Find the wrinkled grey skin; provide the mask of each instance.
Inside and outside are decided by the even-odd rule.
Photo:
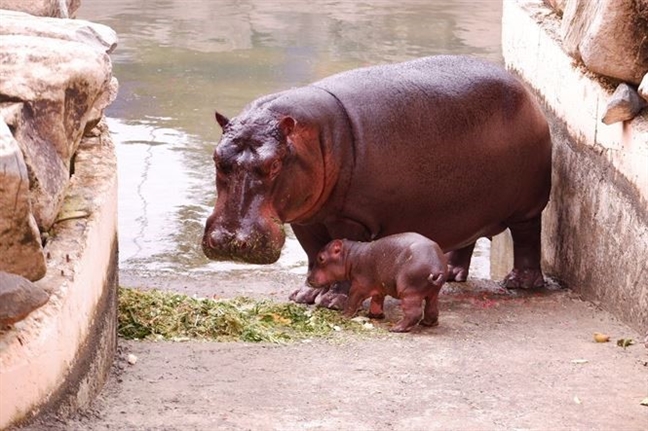
[[[437,56],[396,64],[358,69],[338,74],[312,84],[256,99],[231,121],[217,112],[216,117],[224,132],[215,152],[217,199],[213,213],[207,220],[202,245],[207,258],[267,263],[277,260],[284,241],[282,223],[290,223],[312,266],[318,251],[333,238],[367,241],[402,232],[414,231],[434,240],[449,256],[449,280],[465,281],[475,241],[481,237],[490,237],[510,228],[514,244],[514,267],[502,284],[509,288],[541,286],[544,281],[540,266],[540,215],[548,200],[551,184],[551,142],[547,122],[537,103],[518,80],[498,66],[466,56]],[[316,302],[329,307],[341,307],[345,296],[304,286],[290,296],[298,302]]]
[[[391,328],[391,332],[408,332],[418,323],[428,327],[438,325],[438,296],[441,288],[447,277],[447,259],[440,247],[433,241],[419,234],[407,232],[388,236],[371,242],[360,242],[345,240],[333,240],[319,252],[312,268],[307,276],[307,283],[314,287],[325,287],[335,282],[351,281],[348,300],[344,312],[345,317],[353,317],[364,300],[371,297],[369,316],[375,318],[384,318],[383,307],[386,295],[401,299],[403,318]],[[424,302],[423,313],[421,307]]]

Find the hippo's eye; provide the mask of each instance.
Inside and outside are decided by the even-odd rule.
[[[222,160],[216,159],[215,162],[215,166],[217,174],[218,175],[226,175],[230,173],[232,169],[231,165],[223,162]]]
[[[325,257],[322,255],[318,255],[318,258],[317,256],[318,263],[323,264],[325,260]]]
[[[258,171],[259,175],[269,177],[270,179],[274,179],[280,171],[281,166],[281,162],[278,158],[271,161],[267,161],[260,166],[259,165]]]
[[[271,163],[269,171],[269,176],[271,179],[277,176],[281,168],[281,161],[276,159]]]

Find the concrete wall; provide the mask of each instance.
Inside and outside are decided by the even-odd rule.
[[[117,300],[117,175],[115,151],[106,127],[100,136],[83,139],[76,154],[75,173],[64,202],[63,211],[79,217],[57,222],[45,247],[48,259],[47,275],[36,283],[51,293],[49,302],[9,329],[0,332],[0,430],[13,423],[22,423],[42,413],[67,415],[91,400],[102,387],[112,363],[116,348]]]
[[[648,116],[644,110],[643,115],[629,122],[606,125],[600,121],[605,106],[614,89],[611,83],[589,72],[567,55],[561,47],[558,17],[542,4],[542,0],[504,0],[503,21],[503,55],[508,68],[515,71],[533,88],[544,103],[552,122],[552,133],[554,144],[552,197],[543,217],[543,268],[546,274],[554,276],[565,285],[608,310],[641,333],[648,332]],[[512,267],[510,234],[506,233],[493,240],[492,251],[492,277],[500,277]]]

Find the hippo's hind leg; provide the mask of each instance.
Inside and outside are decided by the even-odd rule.
[[[514,262],[513,269],[504,279],[501,283],[503,287],[511,289],[518,288],[527,288],[542,287],[544,284],[544,278],[542,273],[540,264],[541,248],[541,216],[540,215],[524,221],[511,223],[508,224],[512,236],[513,242]]]
[[[390,329],[390,332],[409,332],[421,320],[422,314],[422,310],[421,306],[423,298],[419,295],[406,295],[401,298],[401,306],[403,313],[403,318]]]
[[[465,247],[445,253],[448,259],[448,274],[447,281],[463,282],[467,280],[472,254],[475,246],[475,242]]]
[[[419,323],[424,326],[437,326],[439,313],[438,306],[438,298],[440,290],[440,286],[432,294],[428,295],[425,299],[425,303],[423,315],[423,319]]]

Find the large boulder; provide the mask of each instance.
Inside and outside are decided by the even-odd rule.
[[[0,9],[12,10],[25,12],[36,16],[65,18],[70,18],[74,17],[77,10],[80,6],[81,0],[0,0]]]
[[[84,21],[38,18],[6,11],[0,11],[0,21],[4,22],[0,29],[0,100],[13,108],[4,117],[21,149],[29,171],[30,193],[33,214],[41,231],[47,231],[52,226],[61,207],[73,168],[73,157],[84,133],[98,122],[105,108],[116,96],[117,86],[112,74],[111,62],[107,53],[114,48],[117,40],[114,31],[105,26]]]
[[[638,85],[648,68],[648,0],[568,0],[565,6],[561,27],[564,49],[573,57],[582,61],[591,71]]]
[[[7,124],[0,117],[0,271],[6,271],[20,275],[32,281],[42,278],[46,272],[46,263],[41,241],[40,233],[32,214],[29,196],[29,181],[27,169],[20,147],[13,137]]]

